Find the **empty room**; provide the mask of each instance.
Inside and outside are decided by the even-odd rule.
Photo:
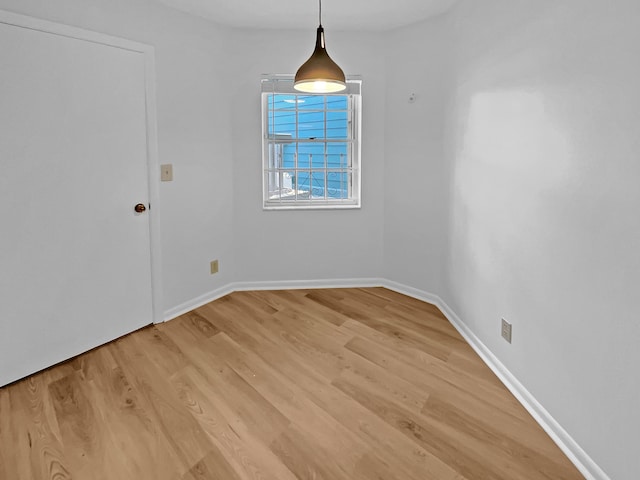
[[[625,0],[0,0],[0,467],[0,480],[637,480],[640,476],[640,149],[640,1]]]

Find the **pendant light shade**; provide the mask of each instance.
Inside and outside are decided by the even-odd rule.
[[[324,34],[324,30],[321,23],[321,0],[320,1],[320,22],[317,33],[315,49],[311,56],[298,70],[295,76],[294,88],[299,91],[309,93],[335,93],[346,89],[346,84],[345,75],[343,71],[329,56],[326,50]]]

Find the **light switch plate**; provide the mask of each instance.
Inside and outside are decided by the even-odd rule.
[[[161,181],[165,182],[169,181],[173,181],[173,171],[172,164],[165,164],[161,165]]]

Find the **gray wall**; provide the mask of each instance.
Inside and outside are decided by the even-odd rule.
[[[362,208],[357,210],[291,211],[262,211],[260,74],[293,73],[312,53],[316,31],[235,30],[230,41],[234,76],[230,93],[233,105],[233,152],[234,186],[233,206],[237,264],[236,279],[243,281],[280,281],[367,278],[380,276],[383,262],[383,213],[385,181],[384,176],[385,78],[384,57],[376,54],[375,47],[381,45],[381,40],[377,35],[362,33],[327,32],[327,49],[339,65],[348,65],[347,74],[360,74],[363,78],[363,95],[365,99],[362,117]]]
[[[635,0],[537,0],[469,0],[461,2],[450,18],[454,35],[454,73],[448,118],[447,150],[451,184],[447,266],[447,301],[473,331],[613,479],[638,479],[640,438],[640,310],[635,298],[640,290],[640,92],[640,3]],[[513,323],[513,345],[509,345],[498,336],[501,315]]]
[[[390,32],[386,37],[387,74],[385,137],[385,177],[384,232],[385,278],[423,291],[441,294],[445,288],[444,277],[445,254],[447,250],[445,233],[448,213],[448,196],[447,163],[444,156],[444,127],[451,73],[450,65],[453,49],[449,40],[450,29],[443,16],[432,20]]]

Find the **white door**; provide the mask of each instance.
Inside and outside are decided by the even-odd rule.
[[[150,250],[147,120],[144,53],[76,37],[77,30],[71,29],[72,35],[54,33],[5,23],[7,16],[0,16],[0,385],[4,385],[153,322]],[[133,207],[142,202],[148,210],[137,214]]]

